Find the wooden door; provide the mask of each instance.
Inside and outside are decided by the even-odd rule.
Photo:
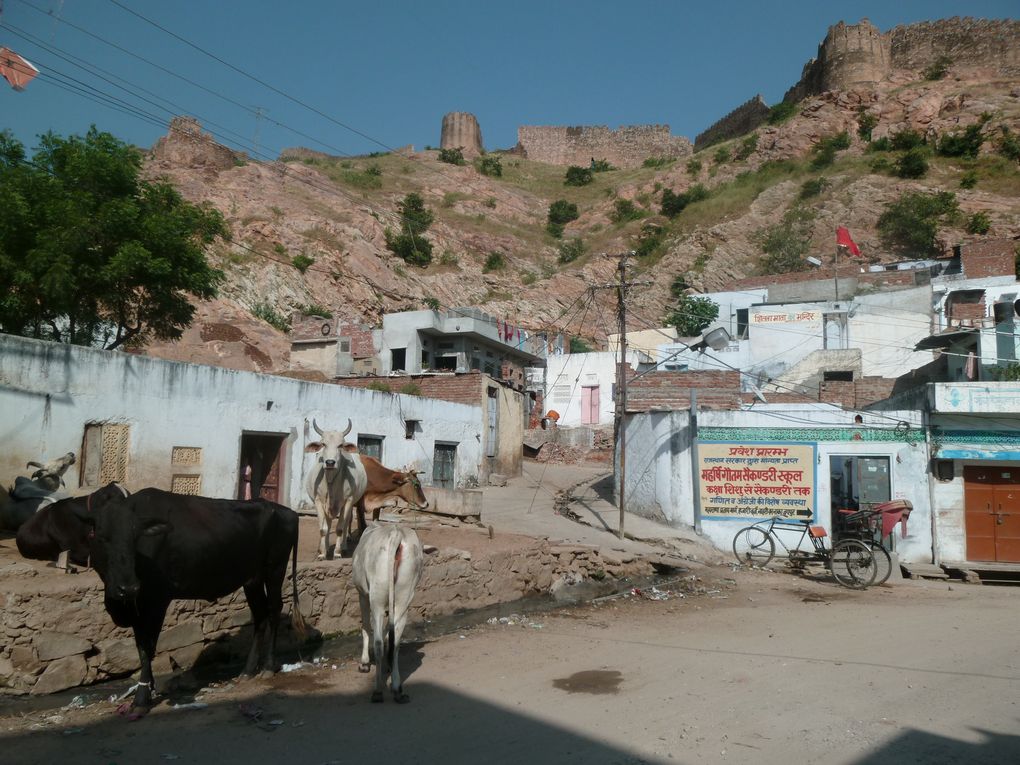
[[[1003,562],[1020,562],[1020,467],[1004,467],[966,466],[964,470],[967,557],[968,561]]]
[[[260,498],[275,502],[280,502],[281,465],[282,461],[281,456],[283,449],[282,438],[274,450],[272,442],[267,444],[265,459],[268,466],[264,475],[259,492]]]

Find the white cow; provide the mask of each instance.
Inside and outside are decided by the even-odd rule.
[[[371,698],[373,702],[382,702],[385,685],[383,662],[389,659],[391,689],[395,700],[401,704],[410,700],[404,692],[398,666],[399,645],[415,590],[423,572],[423,546],[414,530],[395,524],[380,524],[371,526],[363,535],[354,554],[352,564],[352,579],[359,593],[362,627],[363,647],[359,671],[370,672],[369,635],[371,631],[376,671],[376,684]],[[389,637],[388,651],[384,650],[386,633]]]
[[[346,548],[355,506],[362,497],[367,487],[367,474],[358,454],[344,449],[344,437],[353,429],[350,420],[345,431],[323,431],[313,418],[313,427],[322,440],[309,443],[304,451],[318,453],[318,466],[306,478],[305,487],[316,508],[320,530],[319,560],[325,559],[329,545],[330,527],[333,519],[339,518],[337,529],[337,541],[333,557],[339,557]]]

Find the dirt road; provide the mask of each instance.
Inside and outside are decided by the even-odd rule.
[[[12,763],[253,763],[319,764],[324,763],[677,763],[1016,763],[1020,755],[1020,589],[910,582],[859,593],[784,573],[732,572],[722,567],[712,573],[736,580],[713,585],[705,573],[707,594],[659,601],[623,599],[531,616],[523,625],[485,624],[407,648],[401,653],[411,704],[369,704],[370,679],[336,650],[319,666],[199,693],[205,709],[173,710],[166,701],[141,722],[126,723],[106,700],[83,708],[18,713],[19,705],[5,702],[0,723],[0,759]]]

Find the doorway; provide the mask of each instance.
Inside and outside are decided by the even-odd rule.
[[[283,466],[285,459],[286,434],[258,433],[242,432],[241,443],[237,499],[265,499],[275,502],[282,502]]]
[[[964,466],[966,545],[968,561],[977,561],[1007,563],[1020,563],[1020,467]]]
[[[436,443],[434,449],[433,472],[433,486],[448,489],[455,489],[455,471],[457,444]]]
[[[868,456],[836,455],[830,456],[831,518],[834,540],[838,537],[844,513],[838,512],[843,509],[858,510],[866,506],[889,501],[891,497],[891,477],[890,456]]]
[[[594,386],[582,386],[581,409],[581,421],[582,425],[595,425],[599,424],[600,414],[600,387],[596,385]]]

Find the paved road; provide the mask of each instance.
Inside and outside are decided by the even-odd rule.
[[[403,651],[411,704],[369,704],[369,681],[346,656],[334,653],[325,665],[202,694],[209,708],[176,712],[163,705],[139,723],[124,722],[105,701],[82,709],[0,719],[2,761],[29,763],[274,763],[514,763],[854,763],[861,765],[928,763],[1020,763],[1020,589],[909,582],[859,593],[784,573],[717,570],[720,581],[695,583],[708,593],[659,601],[624,599],[536,616],[517,626],[482,624]],[[263,711],[261,728],[238,711],[241,701]]]

